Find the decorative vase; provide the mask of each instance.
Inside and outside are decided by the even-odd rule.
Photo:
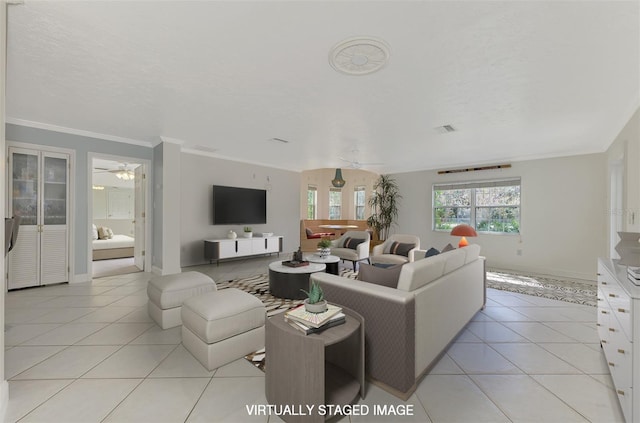
[[[230,230],[227,235],[228,238],[231,239],[235,239],[237,238],[237,234],[234,231]]]
[[[326,311],[327,309],[327,304],[326,300],[323,300],[317,303],[312,304],[308,303],[308,298],[304,300],[304,302],[305,310],[310,313],[322,313]]]
[[[244,237],[247,238],[252,238],[253,234],[252,232],[244,232]]]
[[[325,258],[329,256],[331,252],[330,248],[320,248],[320,252],[319,254],[321,258]]]

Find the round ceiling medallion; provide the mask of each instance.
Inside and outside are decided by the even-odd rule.
[[[387,64],[390,54],[388,45],[382,40],[366,37],[358,37],[345,40],[336,45],[329,54],[329,61],[332,67],[339,72],[351,75],[366,75],[377,71]]]

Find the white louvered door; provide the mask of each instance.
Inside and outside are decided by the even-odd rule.
[[[21,223],[16,244],[8,256],[7,289],[13,289],[69,281],[69,206],[69,155],[65,154],[20,148],[10,147],[9,152],[9,185],[11,189],[8,207],[8,216],[21,216]]]

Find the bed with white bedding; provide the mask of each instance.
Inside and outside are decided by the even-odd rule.
[[[133,257],[134,253],[134,238],[126,235],[114,234],[112,239],[96,239],[92,241],[93,249],[93,260],[101,260],[119,258]]]

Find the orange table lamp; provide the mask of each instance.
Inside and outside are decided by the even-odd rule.
[[[476,237],[477,233],[474,228],[469,225],[465,224],[460,224],[455,227],[451,230],[450,235],[455,236],[461,236],[460,243],[459,241],[458,247],[461,248],[467,246],[468,244],[466,237]]]

